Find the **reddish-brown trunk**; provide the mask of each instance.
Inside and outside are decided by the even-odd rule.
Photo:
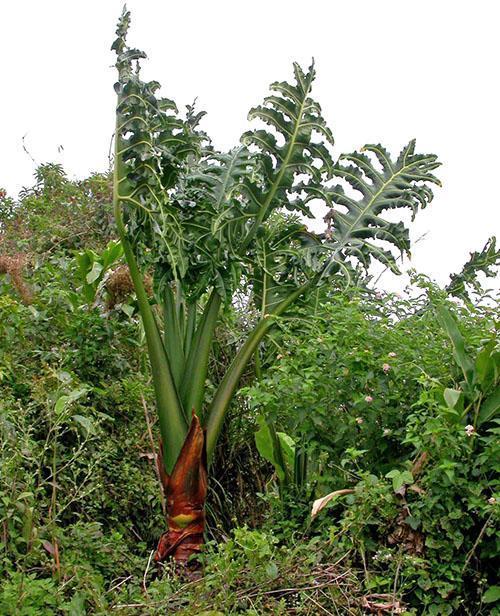
[[[191,556],[200,552],[204,542],[205,518],[205,505],[207,490],[207,470],[205,432],[201,427],[198,417],[193,413],[191,425],[180,453],[170,476],[166,472],[164,468],[162,450],[159,462],[160,473],[167,504],[167,518],[168,530],[161,536],[155,556],[155,562],[161,562],[170,556],[178,563],[185,566]]]

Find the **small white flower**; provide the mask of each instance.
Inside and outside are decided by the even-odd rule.
[[[391,367],[388,363],[384,363],[382,367],[384,373],[388,373],[391,369]]]
[[[469,424],[470,425],[465,426],[465,431],[467,436],[471,437],[474,433],[475,435],[475,430],[474,426]]]
[[[394,352],[389,352],[388,355],[389,357],[393,358],[397,356],[398,355]]]
[[[359,417],[358,416],[355,420],[357,424],[363,424],[364,422],[363,418]]]
[[[383,436],[389,436],[392,432],[392,430],[387,428],[386,427],[383,431]]]
[[[373,402],[373,397],[369,395],[367,395],[367,397],[366,395],[364,399],[365,401],[365,402],[369,403]]]
[[[488,503],[491,505],[492,505],[496,504],[496,500],[495,497],[491,497],[488,499]]]

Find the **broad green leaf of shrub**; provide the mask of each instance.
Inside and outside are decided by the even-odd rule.
[[[54,406],[54,410],[56,414],[60,414],[72,403],[87,394],[89,390],[89,388],[85,386],[81,387],[72,391],[68,394],[62,395],[58,398]]]
[[[106,269],[113,265],[123,254],[123,248],[121,242],[118,240],[108,242],[106,249],[102,253],[101,258],[103,266],[103,269]]]
[[[448,388],[445,388],[443,395],[445,401],[450,409],[455,409],[458,403],[463,395],[461,391]]]
[[[261,456],[272,464],[279,479],[283,481],[285,476],[285,472],[281,465],[276,461],[272,436],[268,425],[264,417],[259,416],[257,420],[260,429],[255,434],[255,440],[257,449]]]
[[[413,474],[409,471],[400,471],[396,469],[393,469],[384,476],[387,478],[392,479],[392,483],[394,491],[396,492],[401,489],[405,485],[411,485],[414,481]]]
[[[103,270],[103,266],[102,264],[98,262],[94,262],[91,269],[87,274],[85,280],[86,278],[86,282],[90,285],[94,283],[100,276]]]
[[[475,366],[476,370],[476,376],[478,383],[482,386],[483,390],[487,390],[493,382],[497,380],[500,366],[500,353],[496,349],[496,341],[494,340],[489,341],[477,355]]]
[[[284,461],[290,468],[293,468],[295,456],[295,442],[290,436],[283,432],[277,432],[277,434],[283,455]]]
[[[295,444],[292,438],[286,434],[282,432],[275,433],[276,442],[274,438],[268,423],[263,416],[259,416],[257,422],[259,426],[259,430],[255,433],[255,440],[258,452],[268,461],[274,466],[277,475],[280,481],[284,481],[287,474],[287,469],[284,465],[290,468],[293,468],[295,453]]]
[[[488,603],[486,604],[494,603],[500,600],[500,586],[492,586],[488,588],[488,590],[483,594],[482,599],[483,603]]]

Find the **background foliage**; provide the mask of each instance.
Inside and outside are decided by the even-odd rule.
[[[466,303],[450,301],[448,293],[416,274],[410,291],[401,297],[361,287],[319,292],[291,318],[279,320],[277,330],[260,350],[261,378],[253,382],[251,365],[225,427],[209,499],[210,529],[203,580],[189,585],[166,567],[158,573],[147,563],[164,522],[153,461],[158,435],[152,408],[152,388],[135,301],[118,253],[110,254],[114,233],[109,221],[109,180],[105,174],[74,183],[54,164],[39,168],[35,184],[15,201],[4,195],[0,199],[1,255],[18,259],[27,296],[10,270],[0,276],[0,428],[1,432],[0,527],[1,565],[0,612],[7,614],[161,614],[167,610],[183,614],[318,614],[319,606],[342,613],[376,613],[376,603],[390,606],[380,613],[435,614],[491,614],[496,609],[495,560],[498,554],[495,531],[498,515],[498,415],[492,414],[482,423],[473,419],[498,388],[498,304],[471,296]],[[304,454],[306,471],[301,484],[281,485],[273,466],[260,456],[253,441],[264,416]],[[216,338],[207,387],[209,391],[244,337],[252,318],[242,289],[241,301],[226,311]],[[447,306],[464,341],[461,352],[435,313],[438,306]],[[353,491],[334,499],[311,521],[311,501],[341,488]],[[471,365],[475,375],[466,380]]]

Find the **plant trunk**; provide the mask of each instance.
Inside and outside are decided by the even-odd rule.
[[[160,448],[160,455],[158,463],[167,505],[167,520],[168,530],[161,536],[155,556],[155,562],[163,562],[167,557],[172,557],[175,562],[183,566],[187,566],[190,557],[200,552],[204,542],[205,518],[205,506],[207,490],[207,463],[205,431],[201,426],[198,416],[193,412],[190,428],[170,476],[166,473],[163,460],[163,447]]]

